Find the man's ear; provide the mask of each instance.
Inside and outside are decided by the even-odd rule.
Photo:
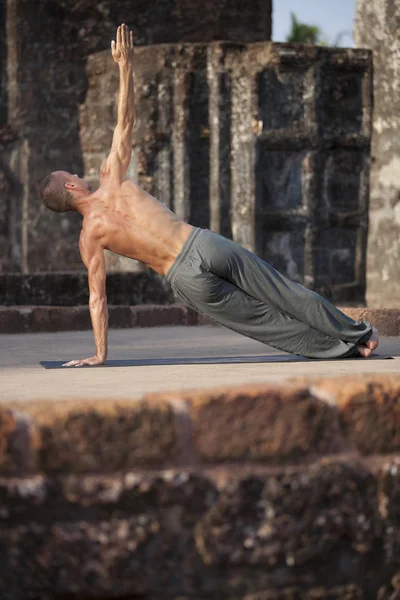
[[[64,187],[67,189],[72,189],[72,190],[76,188],[77,187],[75,183],[70,182],[66,181],[68,182],[64,182]]]

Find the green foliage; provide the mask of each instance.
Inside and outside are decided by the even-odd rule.
[[[295,14],[291,12],[291,29],[285,41],[292,43],[315,44],[324,44],[324,41],[322,37],[322,32],[318,26],[309,25],[299,22]]]

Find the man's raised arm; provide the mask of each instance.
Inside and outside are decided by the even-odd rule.
[[[134,98],[133,75],[133,60],[134,50],[133,35],[125,24],[118,27],[116,41],[112,41],[111,45],[112,55],[119,67],[120,77],[120,82],[118,102],[118,119],[113,138],[112,147],[109,155],[102,168],[100,180],[102,184],[107,179],[117,179],[122,183],[131,160],[132,146],[132,131],[134,123]]]

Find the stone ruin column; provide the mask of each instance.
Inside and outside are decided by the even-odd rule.
[[[374,307],[396,307],[400,302],[400,33],[400,2],[396,0],[356,0],[355,42],[358,47],[373,49],[374,67],[374,109],[372,147],[371,190],[370,220],[367,266],[367,303]]]

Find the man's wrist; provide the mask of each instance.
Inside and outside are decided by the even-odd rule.
[[[132,62],[118,62],[120,71],[124,72],[128,72],[133,70],[133,66]]]

